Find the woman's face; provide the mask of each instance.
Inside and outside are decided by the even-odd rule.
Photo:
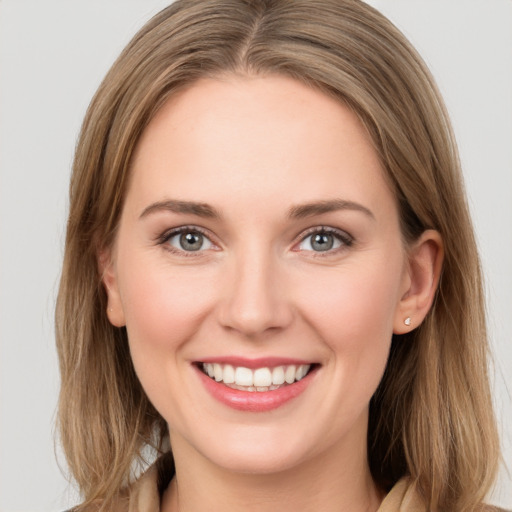
[[[109,295],[110,319],[115,325],[126,325],[132,358],[139,378],[149,398],[169,424],[173,450],[231,470],[267,473],[286,469],[327,454],[364,457],[369,401],[384,373],[393,331],[404,321],[400,303],[410,284],[407,259],[401,238],[397,208],[372,145],[357,117],[344,105],[300,83],[284,77],[248,78],[227,77],[217,80],[203,80],[171,98],[146,129],[138,145],[118,233],[104,280]]]

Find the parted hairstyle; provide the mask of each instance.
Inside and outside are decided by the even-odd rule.
[[[443,102],[427,68],[405,37],[379,12],[359,0],[178,0],[151,19],[133,38],[108,73],[89,106],[78,141],[71,182],[65,254],[56,311],[56,333],[62,383],[59,402],[58,427],[67,462],[87,504],[99,498],[105,511],[134,475],[134,469],[149,447],[161,453],[168,442],[168,426],[146,397],[131,362],[125,328],[112,327],[106,316],[107,299],[99,271],[98,253],[113,244],[128,184],[132,155],[143,130],[170,96],[201,78],[232,74],[242,76],[285,75],[339,100],[355,112],[369,134],[398,203],[404,245],[412,243],[425,229],[437,229],[444,242],[444,265],[434,304],[423,323],[410,333],[394,336],[385,375],[371,400],[368,439],[369,464],[375,483],[387,490],[404,475],[410,475],[428,504],[428,509],[451,512],[477,510],[495,479],[499,460],[499,445],[488,380],[488,347],[480,265],[465,196],[457,150]]]

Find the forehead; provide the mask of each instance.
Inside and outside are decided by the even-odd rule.
[[[246,78],[229,76],[217,79],[203,79],[170,98],[153,119],[141,137],[132,162],[132,189],[136,188],[142,201],[155,200],[155,195],[169,194],[183,199],[209,202],[233,200],[233,193],[241,198],[257,196],[262,200],[280,199],[285,201],[306,202],[329,196],[377,202],[383,194],[393,201],[377,155],[366,131],[357,117],[347,106],[323,93],[292,79],[279,76]]]

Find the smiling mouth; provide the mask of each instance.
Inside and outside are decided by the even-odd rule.
[[[198,366],[201,371],[215,381],[223,384],[232,389],[251,392],[264,392],[276,390],[295,383],[301,380],[310,372],[314,365],[309,364],[291,365],[284,365],[272,367],[264,367],[252,369],[241,366],[234,366],[229,364],[211,363],[199,363]]]

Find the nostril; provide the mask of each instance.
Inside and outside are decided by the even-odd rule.
[[[281,330],[289,326],[293,317],[292,311],[284,301],[280,303],[276,300],[257,300],[254,297],[243,302],[232,300],[230,304],[225,304],[219,315],[219,321],[223,327],[230,330],[237,331],[249,337],[253,337],[271,331],[276,331]]]
[[[223,288],[224,296],[219,303],[219,323],[227,329],[237,331],[247,336],[253,337],[270,330],[276,331],[285,327],[290,323],[292,316],[289,302],[284,291],[287,288],[283,285],[282,276],[277,275],[278,270],[268,251],[268,243],[264,248],[254,245],[248,248],[232,266],[232,274],[226,277]]]

